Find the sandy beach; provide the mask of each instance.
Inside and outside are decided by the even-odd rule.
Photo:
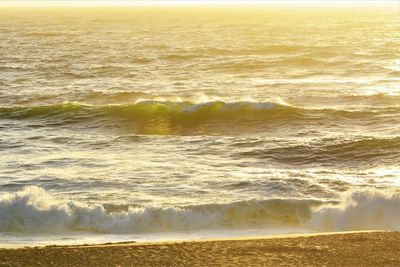
[[[400,232],[353,232],[351,233],[342,233],[279,237],[264,237],[244,239],[232,239],[179,242],[141,243],[126,243],[76,246],[56,246],[10,249],[0,249],[0,266],[400,266]]]

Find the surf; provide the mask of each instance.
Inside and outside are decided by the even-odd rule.
[[[176,232],[192,230],[213,229],[244,229],[259,228],[269,229],[287,227],[300,227],[316,231],[375,230],[400,230],[400,192],[386,192],[375,189],[370,189],[348,192],[342,195],[339,201],[324,201],[316,199],[256,199],[229,203],[180,206],[150,206],[124,205],[120,207],[113,205],[109,206],[99,203],[87,203],[70,199],[65,199],[58,197],[43,189],[35,186],[30,186],[13,193],[3,193],[0,197],[0,233],[66,233],[81,232],[103,234],[111,233],[118,234],[148,233],[155,232]]]

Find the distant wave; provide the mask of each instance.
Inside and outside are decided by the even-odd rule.
[[[14,106],[0,107],[0,119],[40,119],[45,125],[47,120],[50,124],[56,123],[58,125],[84,122],[103,125],[102,122],[106,121],[133,128],[137,132],[145,134],[180,133],[190,133],[190,131],[217,133],[236,129],[242,131],[256,131],[277,126],[286,126],[296,123],[316,124],[320,125],[326,122],[336,122],[342,120],[353,120],[359,122],[364,120],[368,123],[373,123],[379,120],[379,115],[386,114],[385,120],[390,122],[391,118],[396,121],[397,116],[393,116],[400,112],[400,107],[359,110],[309,109],[271,102],[226,102],[218,101],[195,104],[190,102],[152,101],[144,101],[133,104],[115,105],[101,105],[97,106],[68,102],[60,104],[37,106]]]
[[[323,61],[316,58],[308,57],[297,57],[293,58],[289,58],[270,60],[262,60],[260,59],[256,60],[252,59],[240,60],[227,61],[220,63],[213,64],[207,67],[208,70],[217,70],[225,72],[241,73],[244,71],[248,72],[251,71],[265,71],[266,69],[278,67],[282,66],[291,67],[307,67],[312,66],[319,67],[323,66],[327,63]]]
[[[135,103],[141,100],[146,99],[151,99],[154,97],[149,94],[144,92],[132,91],[115,91],[111,92],[88,90],[83,92],[70,92],[62,93],[42,94],[16,95],[4,95],[0,93],[0,104],[5,104],[9,103],[15,106],[26,106],[49,105],[56,105],[61,102],[69,102],[69,100],[74,99],[74,101],[78,103],[95,104],[114,104]]]
[[[62,34],[66,34],[65,32],[59,33],[61,32],[57,32],[53,31],[55,32],[39,31],[41,32],[37,31],[34,31],[26,33],[27,36],[38,37],[51,37],[60,36]]]
[[[253,200],[224,204],[213,204],[178,207],[130,207],[124,210],[116,211],[110,211],[100,204],[88,204],[72,200],[63,200],[38,187],[31,186],[14,193],[6,193],[0,196],[0,232],[7,233],[13,232],[34,233],[62,233],[75,231],[97,233],[138,233],[228,228],[266,228],[299,226],[315,230],[400,230],[400,193],[385,193],[378,191],[360,191],[348,193],[341,203],[326,203],[316,200],[282,199]]]
[[[315,106],[334,106],[357,107],[388,107],[400,107],[400,95],[394,95],[383,93],[374,93],[376,94],[354,95],[349,95],[315,96],[311,95],[307,96],[302,96],[298,97],[294,96],[287,99],[288,102],[308,105]]]
[[[294,44],[285,44],[281,44],[263,45],[258,45],[253,47],[249,47],[232,49],[225,49],[210,47],[202,49],[179,51],[181,53],[191,53],[200,55],[219,56],[217,55],[226,56],[236,56],[259,55],[282,54],[286,55],[292,53],[292,54],[297,53],[303,52],[312,53],[316,53],[316,55],[320,55],[322,52],[324,56],[329,53],[333,53],[337,51],[337,47],[333,46],[314,46]]]

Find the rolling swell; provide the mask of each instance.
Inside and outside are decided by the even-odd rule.
[[[365,230],[369,229],[392,230],[400,230],[400,214],[398,208],[400,204],[400,194],[372,190],[356,191],[348,193],[343,198],[341,202],[326,202],[309,199],[272,199],[243,201],[224,204],[209,204],[178,207],[131,207],[118,211],[109,211],[101,204],[89,204],[72,200],[66,200],[52,195],[43,189],[35,186],[29,186],[17,192],[3,194],[0,198],[0,232],[5,233],[15,232],[30,233],[69,233],[74,232],[105,233],[138,233],[195,230],[204,229],[260,228],[289,227],[304,227],[313,230]]]
[[[400,112],[399,108],[383,108],[375,110],[357,110],[353,111],[329,109],[309,109],[291,106],[270,102],[226,102],[218,101],[196,104],[189,102],[155,101],[144,101],[133,104],[117,105],[105,105],[95,106],[68,102],[61,104],[37,106],[13,106],[0,108],[0,118],[17,120],[28,119],[40,119],[44,123],[68,124],[85,122],[102,127],[103,121],[117,123],[121,126],[134,128],[136,132],[146,134],[175,134],[197,132],[210,133],[222,133],[236,129],[249,132],[256,131],[278,126],[289,126],[297,123],[321,125],[326,122],[333,122],[339,120],[356,120],[368,123],[376,121],[383,113],[387,120]]]
[[[294,165],[315,165],[319,166],[340,165],[348,165],[352,166],[363,165],[367,165],[371,166],[384,164],[390,166],[400,164],[400,136],[395,137],[390,137],[386,138],[382,137],[365,137],[352,140],[330,140],[322,139],[317,142],[305,144],[272,148],[261,148],[251,149],[238,154],[239,157],[247,157],[272,160],[279,163]]]

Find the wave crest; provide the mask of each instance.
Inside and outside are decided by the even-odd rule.
[[[101,127],[105,123],[126,127],[135,132],[143,134],[176,134],[196,132],[213,133],[223,132],[227,129],[242,131],[244,127],[249,127],[255,130],[264,126],[259,122],[291,121],[301,114],[301,110],[275,103],[265,102],[239,102],[227,103],[218,101],[195,104],[188,102],[154,101],[143,101],[136,104],[93,106],[76,103],[68,103],[53,105],[27,107],[17,106],[0,108],[0,118],[13,119],[42,119],[41,123],[58,124],[56,125],[84,122]],[[227,127],[227,124],[239,127]]]
[[[27,233],[44,232],[51,233],[79,231],[97,233],[137,233],[227,228],[268,228],[290,226],[306,227],[316,230],[363,230],[370,229],[393,230],[400,230],[400,193],[385,193],[378,191],[361,191],[350,193],[342,203],[330,204],[315,200],[283,199],[251,200],[225,204],[210,204],[179,207],[130,207],[124,210],[110,212],[102,204],[88,204],[71,200],[65,200],[57,198],[41,188],[31,186],[14,193],[7,193],[0,197],[0,232],[22,232]]]
[[[362,191],[355,191],[346,195],[341,205],[325,205],[318,208],[314,211],[311,219],[307,224],[313,228],[327,231],[358,230],[389,230],[396,231],[400,230],[400,193],[386,193],[381,191],[371,190],[366,190]]]

